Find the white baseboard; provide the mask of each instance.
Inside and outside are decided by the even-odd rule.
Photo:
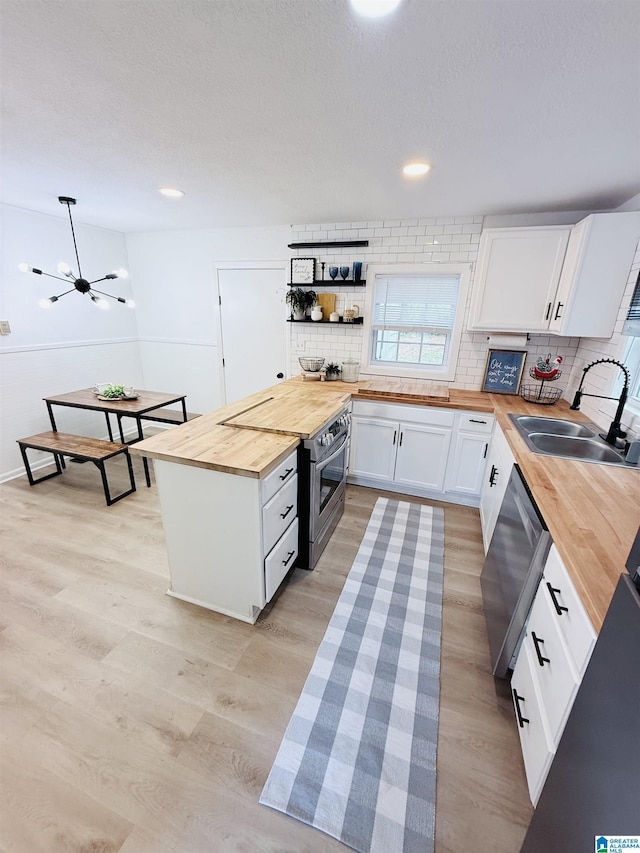
[[[391,482],[377,480],[373,478],[369,478],[355,475],[347,475],[347,483],[355,485],[389,491],[410,496],[415,496],[437,501],[478,508],[480,499],[479,496],[465,495],[450,492],[446,493],[428,489],[413,488]]]

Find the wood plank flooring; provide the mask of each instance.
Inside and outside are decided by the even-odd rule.
[[[296,853],[332,853],[349,849],[318,831],[258,804],[258,797],[375,503],[381,491],[349,486],[346,512],[315,572],[296,571],[254,627],[165,596],[168,568],[156,490],[144,488],[110,508],[105,506],[99,474],[91,467],[70,464],[63,476],[32,487],[22,478],[0,486],[0,522],[2,693],[0,725],[1,853]],[[483,557],[478,512],[445,504],[445,577],[435,853],[459,853],[482,848],[498,853],[518,853],[531,814],[509,694],[491,678],[479,583]],[[144,482],[136,459],[137,482]]]

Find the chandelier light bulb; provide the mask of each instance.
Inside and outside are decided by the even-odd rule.
[[[92,295],[91,298],[94,303],[99,309],[104,310],[109,310],[109,305],[106,300],[98,296]]]
[[[185,192],[175,188],[167,187],[161,187],[158,191],[166,197],[174,199],[179,199],[185,196]]]
[[[431,170],[431,166],[427,163],[423,162],[414,162],[404,166],[402,172],[409,177],[421,177],[426,175]]]
[[[23,262],[18,265],[18,269],[22,272],[27,272],[31,271],[31,268],[27,263]]]
[[[39,300],[39,306],[44,309],[50,309],[53,305],[53,300],[49,298],[43,298]]]
[[[57,268],[59,273],[68,277],[72,276],[72,272],[70,266],[65,262],[62,261],[58,263]]]
[[[136,306],[136,304],[134,300],[133,299],[129,299],[125,301],[128,308],[134,309]]]

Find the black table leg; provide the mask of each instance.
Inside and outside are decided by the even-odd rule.
[[[145,477],[147,487],[151,487],[151,484],[147,457],[143,456],[142,458]],[[142,426],[142,421],[140,417],[136,417],[136,421],[138,430],[138,440],[141,441],[144,439],[143,427]]]
[[[113,442],[113,435],[110,421],[109,414],[108,412],[105,412],[105,416],[107,424],[109,439],[109,441]]]
[[[186,398],[183,397],[181,401],[182,408],[183,414],[183,421],[186,423],[187,419]]]

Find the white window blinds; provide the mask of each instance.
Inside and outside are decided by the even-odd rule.
[[[376,276],[372,325],[374,330],[423,331],[451,331],[454,325],[460,280],[459,275],[433,275],[408,275]]]
[[[626,320],[623,326],[622,334],[629,336],[633,336],[640,337],[640,274],[639,272]]]

